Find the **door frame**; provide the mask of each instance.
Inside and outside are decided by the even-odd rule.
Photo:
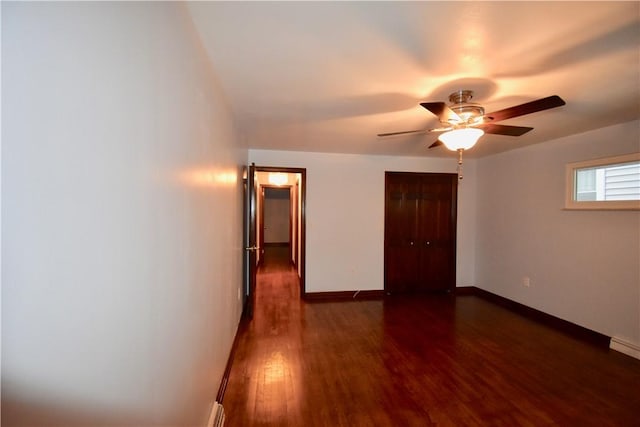
[[[292,204],[291,191],[294,186],[292,185],[284,185],[280,186],[271,184],[260,184],[260,188],[261,190],[258,195],[259,199],[258,219],[257,224],[260,230],[258,239],[260,251],[259,252],[258,266],[262,264],[264,260],[265,238],[264,240],[265,232],[265,198],[266,200],[265,191],[267,189],[285,190],[289,192],[289,210],[288,239],[290,246],[293,241],[293,228],[292,223],[294,219]]]
[[[306,168],[263,166],[255,166],[256,172],[280,172],[285,173],[300,174],[300,185],[299,189],[300,207],[299,217],[300,219],[300,234],[298,237],[297,245],[299,245],[299,254],[298,265],[300,288],[300,295],[302,299],[306,297]],[[263,205],[259,205],[259,210],[263,210]],[[298,219],[290,218],[294,223]]]

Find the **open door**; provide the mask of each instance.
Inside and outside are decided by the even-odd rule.
[[[244,220],[243,245],[244,249],[243,266],[243,314],[245,317],[252,318],[255,305],[255,297],[257,266],[257,252],[259,249],[256,239],[256,229],[257,193],[255,176],[256,172],[255,164],[251,164],[245,168],[244,191]]]

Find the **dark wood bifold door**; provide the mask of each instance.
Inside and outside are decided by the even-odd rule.
[[[428,173],[385,172],[385,251],[384,255],[385,289],[387,293],[400,292],[447,291],[455,289],[456,244],[457,174]]]

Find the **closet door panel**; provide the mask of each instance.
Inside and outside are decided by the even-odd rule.
[[[425,174],[420,177],[422,196],[419,212],[418,234],[423,249],[420,261],[420,276],[419,280],[422,290],[445,290],[454,286],[455,262],[455,217],[453,191],[457,183],[453,176],[442,174]]]
[[[385,281],[388,285],[388,291],[405,291],[415,287],[418,282],[418,278],[415,273],[420,267],[420,258],[419,247],[416,241],[418,208],[420,196],[420,183],[408,179],[401,175],[395,175],[386,180],[385,221]]]

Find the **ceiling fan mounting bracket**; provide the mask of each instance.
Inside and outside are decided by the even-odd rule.
[[[449,95],[449,101],[453,104],[459,104],[468,103],[473,97],[473,91],[471,90],[459,90],[455,92],[454,92]]]

